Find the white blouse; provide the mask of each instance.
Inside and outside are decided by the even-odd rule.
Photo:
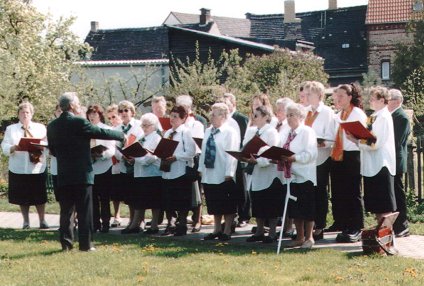
[[[317,138],[333,140],[334,133],[333,128],[334,130],[334,117],[335,115],[333,110],[322,102],[321,101],[316,110],[318,114],[311,127],[315,131]],[[325,141],[325,147],[318,147],[318,154],[316,164],[318,166],[324,163],[330,156],[331,152],[332,142]],[[308,111],[312,111],[312,106],[308,106]]]
[[[240,137],[234,129],[225,122],[219,129],[219,132],[214,135],[216,147],[216,154],[214,168],[206,168],[204,162],[207,141],[211,133],[212,127],[206,128],[205,137],[202,143],[202,152],[200,156],[198,172],[201,172],[202,176],[201,182],[208,184],[220,184],[224,182],[227,175],[234,178],[237,165],[237,160],[224,151],[237,151],[239,148]]]
[[[375,117],[375,121],[372,125],[372,133],[376,136],[377,140],[375,143],[370,146],[366,144],[360,143],[358,145],[361,152],[361,175],[368,177],[375,176],[383,167],[387,167],[391,175],[396,175],[396,157],[394,135],[394,128],[391,114],[385,106],[384,108],[370,115]]]
[[[296,161],[292,163],[291,170],[292,175],[291,182],[296,183],[303,183],[307,181],[311,181],[316,186],[316,160],[318,151],[317,144],[317,138],[313,129],[303,124],[300,124],[297,129],[293,130],[296,134],[295,138],[291,141],[290,145],[289,150],[295,153],[295,159]],[[281,142],[281,147],[283,147],[286,142],[288,137],[291,130],[290,128],[284,128],[282,135]],[[278,175],[283,176],[282,181],[287,181],[284,177],[284,172],[282,172]]]
[[[46,157],[47,151],[44,149],[39,161],[36,165],[30,162],[29,153],[25,151],[16,151],[12,153],[10,152],[11,146],[18,145],[21,138],[24,137],[24,131],[22,128],[23,125],[19,122],[18,123],[7,126],[5,133],[4,138],[1,144],[1,147],[4,154],[9,157],[9,169],[12,173],[19,174],[39,174],[44,172],[46,168]],[[38,123],[30,122],[28,128],[34,138],[46,140],[46,127],[42,124]]]
[[[162,172],[159,170],[160,164],[160,159],[156,156],[148,152],[145,156],[135,158],[134,171],[134,177],[158,177],[162,176]],[[143,147],[151,151],[154,151],[161,140],[162,137],[156,132],[152,132],[144,137],[145,141],[142,144]]]
[[[260,191],[266,189],[271,186],[273,180],[279,176],[279,173],[277,169],[277,165],[270,162],[270,160],[265,158],[260,157],[256,159],[257,163],[254,167],[252,175],[248,177],[247,184],[248,182],[248,190],[255,191]],[[278,146],[280,143],[279,135],[274,125],[269,124],[265,124],[259,131],[259,137],[268,145],[261,148],[258,153],[262,153],[271,146]],[[246,142],[250,141],[256,133],[256,132],[249,131],[249,137]],[[256,126],[255,128],[257,131],[258,129]]]
[[[176,134],[174,135],[172,140],[180,142],[174,152],[174,156],[176,157],[176,161],[171,164],[170,172],[162,172],[162,179],[175,179],[180,177],[184,175],[186,166],[193,167],[193,158],[196,153],[196,144],[189,129],[183,124],[175,130]],[[164,133],[164,138],[168,138],[170,134],[174,131],[172,127]]]
[[[106,172],[111,168],[112,164],[112,158],[115,154],[116,150],[115,151],[116,142],[112,140],[108,140],[94,139],[95,144],[93,146],[102,145],[108,148],[108,149],[103,152],[101,157],[97,159],[93,162],[93,171],[95,175],[97,175],[102,174]],[[100,122],[95,126],[97,126],[104,129],[112,129],[111,127],[101,122]]]
[[[335,140],[339,126],[340,122],[349,122],[358,121],[362,123],[365,127],[366,123],[367,117],[363,110],[357,107],[353,107],[353,109],[347,120],[343,121],[341,119],[341,114],[342,112],[337,113],[335,117],[335,122],[334,126],[333,131],[334,132],[331,138]],[[345,131],[343,129],[343,150],[346,151],[359,151],[359,149],[357,145],[353,142],[348,139],[347,139]]]
[[[137,139],[143,137],[144,133],[141,127],[141,123],[140,121],[135,119],[136,118],[132,118],[130,122],[131,126],[130,130],[127,132],[126,137],[130,136],[131,134],[135,136]],[[115,155],[116,159],[119,160],[119,168],[121,173],[125,173],[127,172],[125,164],[123,159],[122,158],[122,153],[117,149],[116,148]],[[120,131],[124,130],[121,128],[125,125],[121,124],[116,129]],[[119,144],[121,143],[116,143]]]
[[[204,126],[200,121],[196,120],[195,119],[193,116],[188,116],[184,124],[188,129],[191,133],[192,136],[194,137],[203,139],[204,137]],[[202,151],[201,150],[196,144],[196,154],[198,154]]]

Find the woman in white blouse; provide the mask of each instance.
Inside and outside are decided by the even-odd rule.
[[[317,185],[315,188],[315,200],[316,204],[314,240],[318,240],[323,238],[323,231],[326,225],[326,221],[328,209],[328,187],[331,162],[330,154],[331,152],[332,141],[327,141],[333,139],[334,130],[334,111],[329,107],[324,104],[324,87],[322,83],[315,81],[309,81],[304,86],[303,91],[309,104],[307,108],[307,115],[305,119],[305,125],[310,126],[315,132],[318,139],[318,156],[316,161],[317,173]]]
[[[149,152],[154,152],[162,137],[158,133],[160,125],[158,118],[152,113],[146,113],[141,118],[141,126],[145,135],[139,139],[139,141],[145,149],[150,150],[145,156],[135,158],[134,171],[134,175],[136,183],[136,187],[132,201],[135,211],[133,219],[127,233],[136,233],[140,232],[140,224],[144,219],[146,209],[152,209],[152,216],[151,227],[144,232],[147,234],[156,234],[159,232],[158,221],[160,211],[162,204],[162,194],[161,185],[162,181],[161,177],[162,173],[159,169],[160,163],[160,159]]]
[[[235,130],[226,122],[228,118],[229,112],[228,107],[223,103],[214,103],[210,116],[212,126],[205,130],[205,139],[202,143],[202,152],[199,161],[199,166],[198,170],[201,174],[206,200],[208,214],[214,215],[214,231],[204,237],[204,240],[210,240],[218,238],[222,241],[226,241],[231,239],[231,226],[234,219],[237,208],[236,192],[235,175],[237,164],[237,160],[225,152],[228,151],[234,151],[239,149],[239,136]],[[223,231],[221,224],[222,217],[224,215],[225,227]]]
[[[363,203],[361,192],[360,155],[358,146],[347,138],[346,132],[340,126],[339,122],[345,122],[358,121],[365,125],[367,117],[362,108],[360,88],[353,84],[344,84],[337,87],[333,96],[335,106],[340,111],[335,118],[334,139],[335,141],[331,153],[332,160],[330,173],[332,189],[332,204],[334,223],[329,229],[329,231],[343,231],[336,236],[336,242],[357,242],[360,238],[361,230],[364,226]]]
[[[101,145],[107,148],[104,152],[92,152],[94,178],[93,193],[93,217],[94,231],[99,231],[103,233],[109,232],[111,212],[110,211],[110,195],[112,188],[112,184],[113,180],[111,171],[112,167],[112,157],[115,153],[115,142],[110,140],[93,139],[91,148],[100,145]],[[104,112],[102,107],[98,105],[90,105],[87,109],[86,115],[88,120],[94,125],[106,129],[110,129],[112,128],[105,124]]]
[[[169,227],[165,230],[164,235],[174,234],[174,236],[182,236],[187,234],[187,216],[188,212],[192,207],[192,181],[185,175],[186,171],[186,166],[193,167],[193,158],[196,153],[196,145],[193,139],[190,131],[184,124],[188,115],[186,110],[181,106],[175,106],[170,113],[170,120],[172,128],[165,132],[164,137],[179,142],[178,146],[171,157],[161,160],[161,166],[163,182],[163,201],[165,210],[170,210],[169,214],[173,211],[177,211],[179,220],[179,224],[176,226],[175,231]]]
[[[316,170],[317,146],[317,138],[313,129],[303,124],[303,121],[306,116],[306,109],[300,104],[293,104],[287,105],[286,112],[288,124],[290,128],[284,129],[282,135],[281,146],[291,151],[295,154],[289,157],[283,157],[283,177],[290,183],[290,190],[292,195],[298,199],[296,201],[290,200],[288,212],[290,218],[294,219],[297,235],[290,245],[292,247],[300,246],[302,248],[309,249],[314,245],[313,230],[315,215],[315,193],[314,186],[316,186]]]
[[[45,126],[39,123],[32,122],[34,111],[32,104],[28,102],[19,104],[18,113],[19,122],[8,126],[5,132],[4,138],[1,144],[2,150],[5,155],[9,157],[9,191],[8,195],[9,203],[19,205],[23,219],[23,229],[27,229],[30,227],[29,214],[29,209],[31,205],[35,205],[38,213],[40,224],[40,229],[47,229],[49,227],[45,220],[45,203],[47,202],[46,181],[46,151],[39,150],[32,152],[22,151],[18,144],[23,137],[31,137],[44,140],[46,139],[46,130]]]
[[[387,107],[389,97],[388,90],[384,87],[373,87],[370,91],[370,100],[369,98],[370,108],[375,112],[368,118],[367,127],[376,138],[375,142],[364,140],[357,140],[351,136],[348,138],[357,143],[361,152],[361,172],[364,182],[364,201],[366,211],[376,214],[377,224],[381,220],[383,216],[395,211],[397,206],[394,191],[394,177],[396,173],[396,158],[394,138],[394,130],[392,117]]]
[[[133,169],[134,162],[134,158],[127,158],[124,156],[116,149],[115,156],[119,162],[120,172],[120,179],[119,190],[123,196],[120,199],[124,201],[129,207],[130,213],[130,225],[133,218],[134,212],[133,205],[131,201],[131,197],[134,192],[136,186],[134,178],[134,167]],[[134,104],[129,101],[125,100],[118,103],[118,111],[120,118],[121,116],[122,123],[117,129],[125,133],[127,140],[127,146],[135,142],[136,138],[139,138],[143,136],[143,132],[141,128],[141,124],[140,121],[134,118],[136,112]],[[125,145],[120,147],[126,147]],[[125,233],[126,231],[122,232]]]
[[[254,166],[252,174],[247,186],[250,191],[252,206],[252,216],[256,217],[257,227],[255,233],[245,241],[250,242],[261,241],[265,243],[272,243],[276,238],[276,229],[278,218],[282,215],[283,207],[283,189],[281,182],[278,178],[277,166],[268,159],[260,157],[256,159],[252,156],[251,158],[244,158],[245,161]],[[264,106],[259,106],[255,111],[252,117],[256,130],[255,134],[246,134],[246,138],[247,142],[255,136],[259,136],[268,146],[264,146],[259,150],[259,154],[270,146],[277,146],[280,142],[278,133],[275,127],[270,124],[272,116],[270,110]],[[264,236],[264,225],[266,220],[268,220],[269,226],[269,236]]]

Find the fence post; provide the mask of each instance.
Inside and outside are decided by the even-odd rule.
[[[421,201],[422,195],[422,153],[422,140],[421,136],[419,137],[417,137],[417,177],[418,185],[417,192],[414,193],[418,196],[418,200]]]

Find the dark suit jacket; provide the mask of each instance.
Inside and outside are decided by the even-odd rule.
[[[407,145],[408,137],[410,133],[410,123],[408,117],[402,108],[398,108],[397,110],[392,113],[392,115],[394,126],[395,145],[396,151],[396,173],[399,174],[407,172]]]
[[[88,120],[75,116],[68,112],[63,112],[60,117],[49,123],[47,127],[47,135],[50,152],[57,158],[58,170],[58,186],[81,185],[90,185],[94,183],[94,178],[90,148],[90,139],[105,139],[122,141],[125,135],[119,131],[108,130],[100,128],[91,124]]]
[[[232,116],[233,119],[238,123],[240,130],[240,134],[241,138],[240,143],[241,147],[247,127],[248,121],[248,117],[241,113],[237,111],[235,111]]]
[[[200,115],[196,114],[194,115],[195,119],[195,120],[199,121],[203,124],[205,129],[209,126],[207,126],[208,123],[206,118]]]

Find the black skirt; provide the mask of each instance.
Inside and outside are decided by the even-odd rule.
[[[23,205],[27,206],[44,204],[47,202],[46,179],[46,173],[36,174],[16,174],[9,171],[9,190],[8,195],[9,203],[19,205]]]
[[[113,188],[113,176],[111,172],[111,168],[109,168],[109,170],[104,173],[95,175],[94,180],[93,192],[97,194],[100,194],[104,196],[109,196],[110,198],[110,194]]]
[[[187,179],[185,175],[175,179],[162,179],[162,195],[163,209],[171,211],[189,211],[192,207],[192,181],[188,179]]]
[[[282,216],[284,207],[285,189],[282,184],[280,180],[276,178],[274,180],[269,188],[259,191],[250,191],[251,198],[252,204],[252,216],[259,218],[276,218]]]
[[[364,182],[364,200],[365,208],[367,212],[376,213],[382,213],[391,212],[396,210],[396,201],[394,191],[394,178],[386,167],[383,167],[375,176],[371,177],[367,177],[363,176]]]
[[[132,202],[134,208],[138,210],[139,209],[158,209],[162,208],[162,177],[139,177],[135,179],[137,187],[134,192],[134,196]]]
[[[212,215],[235,214],[237,210],[237,202],[236,185],[234,181],[230,180],[231,181],[226,181],[220,184],[203,184],[203,187],[205,195],[208,214]]]
[[[125,199],[125,193],[122,187],[123,180],[122,177],[127,175],[126,174],[119,174],[113,174],[111,178],[111,188],[110,192],[111,200],[114,201],[124,201]]]
[[[295,183],[291,183],[290,187],[290,191],[293,196],[297,198],[297,201],[289,200],[289,205],[288,209],[289,213],[289,217],[295,219],[300,219],[308,221],[314,221],[315,217],[315,195],[314,186],[311,180],[300,184]]]

